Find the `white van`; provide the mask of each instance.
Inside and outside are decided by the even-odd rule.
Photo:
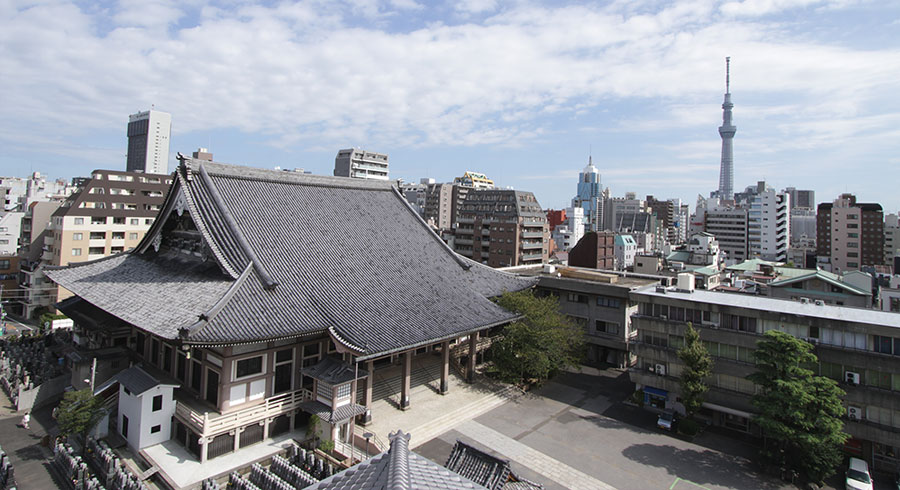
[[[849,465],[846,476],[846,490],[873,490],[873,483],[869,471],[867,463],[860,459],[851,457],[849,461]]]

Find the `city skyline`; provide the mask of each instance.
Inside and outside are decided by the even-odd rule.
[[[734,190],[765,180],[778,190],[789,186],[816,190],[818,202],[830,202],[843,192],[853,192],[863,201],[881,202],[886,213],[900,210],[900,198],[892,188],[900,147],[900,105],[892,95],[900,88],[900,40],[891,35],[900,23],[900,7],[887,2],[807,1],[745,2],[693,1],[658,8],[653,2],[613,2],[600,6],[554,6],[486,1],[434,8],[407,1],[342,4],[332,9],[316,2],[267,6],[188,3],[135,6],[127,2],[86,6],[60,1],[0,10],[4,30],[0,66],[17,76],[0,79],[4,110],[0,117],[0,175],[23,176],[34,170],[56,178],[86,175],[96,168],[125,170],[127,114],[155,108],[172,114],[171,154],[208,147],[217,161],[247,163],[262,167],[301,168],[330,176],[337,149],[353,146],[391,155],[391,178],[451,180],[467,170],[484,172],[499,185],[533,192],[544,208],[564,208],[575,194],[578,174],[591,155],[604,183],[618,197],[631,190],[640,196],[677,197],[690,204],[717,188],[721,145],[722,64],[730,56],[734,117],[741,130],[734,140]]]

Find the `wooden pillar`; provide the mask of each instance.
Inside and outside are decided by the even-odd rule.
[[[208,458],[208,438],[202,436],[199,441],[200,445],[200,462],[205,463]]]
[[[372,399],[372,395],[374,380],[374,361],[368,360],[366,363],[366,369],[368,376],[364,381],[365,385],[363,405],[366,407],[366,411],[362,418],[362,424],[367,425],[371,423],[372,417],[371,413]]]
[[[269,438],[269,426],[272,419],[266,418],[262,420],[263,428],[263,440],[265,440]]]
[[[440,393],[443,395],[448,393],[449,389],[449,363],[450,345],[448,340],[441,343],[442,357],[441,378],[440,383]]]
[[[474,383],[475,379],[475,369],[477,350],[478,332],[470,334],[468,344],[468,359],[466,373],[466,381],[469,383]]]
[[[241,433],[243,432],[243,428],[238,428],[234,430],[233,451],[236,452],[240,449],[240,441]]]
[[[400,406],[401,410],[407,410],[410,405],[410,400],[409,396],[410,390],[411,366],[412,351],[405,351],[402,355],[402,374],[401,376],[402,380],[401,389]]]

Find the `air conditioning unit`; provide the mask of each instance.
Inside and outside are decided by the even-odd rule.
[[[665,376],[666,374],[666,366],[662,364],[656,364],[655,367],[655,373],[660,376]]]
[[[849,371],[845,372],[845,380],[847,384],[859,385],[860,381],[860,377],[859,373],[857,373]]]
[[[847,415],[850,420],[860,420],[862,417],[862,408],[853,406],[848,406]]]

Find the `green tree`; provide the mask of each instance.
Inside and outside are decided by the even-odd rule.
[[[810,344],[783,332],[772,330],[767,332],[754,353],[757,371],[747,377],[761,388],[752,401],[759,413],[753,418],[767,438],[762,452],[763,458],[776,465],[794,470],[811,482],[820,483],[832,474],[841,461],[840,447],[849,436],[842,431],[843,424],[840,418],[844,411],[841,399],[844,393],[833,380],[815,375],[808,367],[818,362]]]
[[[687,417],[691,417],[699,410],[702,405],[704,397],[709,388],[705,381],[711,374],[713,362],[705,345],[701,342],[698,331],[692,327],[692,323],[688,322],[684,334],[684,346],[677,351],[677,355],[684,365],[680,378],[682,403],[684,404]]]
[[[105,409],[101,398],[93,395],[89,388],[75,391],[66,392],[58,408],[57,421],[61,435],[70,436],[76,435],[81,437],[83,451],[85,446],[87,435],[105,415]]]
[[[506,326],[500,336],[492,345],[492,358],[501,378],[508,382],[517,383],[532,381],[540,383],[566,367],[578,365],[582,358],[584,345],[582,328],[560,313],[557,297],[536,297],[530,289],[513,293],[507,292],[497,299],[497,303],[505,309],[523,315],[521,319]]]

